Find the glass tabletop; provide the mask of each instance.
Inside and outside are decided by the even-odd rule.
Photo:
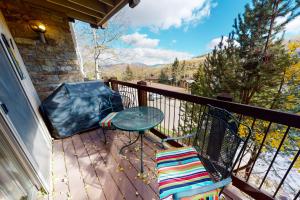
[[[133,107],[122,111],[117,114],[112,120],[112,124],[117,128],[122,130],[131,131],[144,131],[152,128],[159,124],[163,120],[164,116],[164,115],[161,110],[158,109],[153,107],[148,107],[142,106],[140,107]]]

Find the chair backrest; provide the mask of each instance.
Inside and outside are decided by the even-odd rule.
[[[193,145],[197,150],[203,163],[207,169],[214,177],[214,178],[219,180],[225,178],[230,175],[237,160],[240,156],[251,133],[250,127],[247,127],[249,132],[247,138],[241,138],[238,133],[239,128],[242,124],[237,120],[235,118],[232,114],[225,110],[208,105],[204,112],[201,115],[198,128],[197,135],[194,141]]]
[[[124,91],[120,90],[122,91],[119,91],[119,93],[121,97],[124,109],[125,109],[136,106],[135,104],[136,96],[134,92],[128,91],[122,90]]]
[[[98,98],[101,99],[99,103],[99,115],[100,119],[101,119],[109,114],[109,113],[114,112],[118,112],[124,109],[124,108],[121,95],[115,91],[108,96],[108,99],[106,95],[104,98]]]

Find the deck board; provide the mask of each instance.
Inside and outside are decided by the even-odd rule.
[[[117,184],[122,194],[124,195],[125,199],[141,199],[140,197],[135,194],[136,193],[136,189],[126,174],[120,167],[121,166],[120,161],[119,155],[114,154],[115,150],[114,152],[111,147],[108,151],[108,154],[111,158],[107,160],[108,164],[109,165],[113,166],[109,169],[110,174],[111,172],[112,177]],[[103,149],[104,147],[103,143],[99,142],[101,140],[99,135],[95,133],[90,133],[89,135],[92,140],[98,149],[99,150]]]
[[[98,152],[92,140],[89,136],[88,134],[82,134],[81,137],[83,140],[86,148],[90,156],[93,167],[99,180],[104,192],[105,196],[107,200],[119,199],[123,199],[123,196],[120,191],[117,185],[113,179],[110,172],[109,173],[109,168],[113,166],[111,166],[107,164],[107,158],[104,158],[107,156],[107,152],[104,148],[102,149]]]
[[[68,198],[69,194],[69,190],[68,185],[69,185],[67,177],[66,168],[62,143],[61,139],[53,142],[53,151],[52,162],[53,178],[52,176],[53,182],[52,180],[53,186],[53,192],[52,194],[53,200],[64,200]]]
[[[128,150],[128,154],[124,153],[125,156],[121,156],[119,153],[119,150],[124,144],[120,139],[119,135],[122,135],[118,133],[118,137],[116,136],[114,132],[111,132],[113,133],[108,135],[109,141],[111,141],[111,138],[114,137],[113,144],[112,148],[111,149],[116,158],[120,159],[119,160],[120,165],[124,170],[130,179],[137,190],[138,194],[142,196],[143,199],[157,199],[157,195],[148,184],[139,178],[138,175],[140,171],[140,159],[136,158],[134,154],[129,151]],[[133,145],[132,148],[136,147],[138,145]],[[148,172],[145,169],[146,173]]]
[[[53,187],[52,196],[54,200],[86,200],[84,199],[93,200],[142,200],[153,200],[158,199],[158,187],[155,169],[155,152],[161,149],[150,141],[144,139],[144,168],[147,178],[143,178],[139,177],[140,167],[140,141],[124,151],[124,155],[120,155],[119,151],[122,146],[128,143],[129,139],[127,132],[115,131],[107,131],[107,139],[108,143],[104,144],[103,132],[99,130],[90,131],[64,139],[53,141],[53,146],[52,179]],[[132,134],[132,140],[138,135]]]
[[[102,199],[106,199],[101,185],[97,175],[85,147],[79,135],[76,135],[72,137],[72,138],[79,165],[86,191],[89,199],[93,200]]]
[[[65,158],[67,175],[68,179],[70,194],[69,198],[70,197],[71,199],[80,200],[88,199],[88,198],[84,185],[83,179],[80,170],[77,157],[75,153],[74,144],[73,146],[72,138],[68,138],[63,140],[63,146]]]

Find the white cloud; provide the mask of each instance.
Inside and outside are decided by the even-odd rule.
[[[173,44],[177,43],[177,40],[173,39],[172,42]]]
[[[221,37],[216,38],[212,39],[208,45],[207,44],[208,49],[214,49],[214,47],[218,45],[221,40]],[[224,38],[225,40],[225,37]]]
[[[121,40],[127,44],[137,47],[149,48],[153,48],[157,46],[159,43],[159,39],[154,39],[148,38],[148,35],[146,34],[141,34],[137,32],[132,34],[122,36],[121,39]]]
[[[212,0],[158,0],[142,0],[138,6],[133,9],[127,7],[125,10],[125,16],[127,17],[130,24],[135,27],[149,27],[153,30],[166,29],[173,27],[179,28],[183,25],[187,26],[191,24],[197,24],[202,20],[210,15],[210,10],[218,4],[212,2]]]
[[[291,21],[287,24],[286,23],[285,30],[288,35],[292,35],[299,34],[300,32],[300,16],[297,16],[296,18]],[[280,24],[286,21],[291,14],[291,12],[286,15],[287,16],[282,17],[278,17],[276,20],[276,24]]]
[[[290,21],[286,26],[286,32],[292,34],[299,34],[300,32],[300,16],[297,16],[294,20]]]
[[[116,59],[105,64],[127,63],[143,63],[149,65],[161,64],[165,64],[173,62],[176,57],[180,60],[183,59],[189,59],[194,56],[193,55],[189,53],[164,49],[148,48],[120,48],[118,49],[114,49],[114,55],[118,55]],[[110,55],[102,55],[102,60],[103,58],[104,57],[110,57]]]
[[[208,45],[207,44],[207,48],[211,50],[215,48],[220,42],[222,38],[220,37],[212,39]],[[224,46],[226,46],[229,44],[227,43],[228,37],[226,36],[223,37],[223,42]],[[234,44],[237,46],[240,44],[236,41],[234,41]]]

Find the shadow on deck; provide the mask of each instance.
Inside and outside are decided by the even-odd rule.
[[[140,176],[140,156],[139,142],[124,150],[124,156],[119,154],[119,149],[129,141],[128,132],[114,131],[107,131],[108,142],[105,146],[102,130],[95,130],[87,132],[69,138],[53,141],[53,162],[52,171],[53,189],[52,196],[54,200],[75,199],[82,200],[86,199],[109,200],[115,200],[124,199],[129,200],[140,199],[151,200],[158,199],[158,187],[155,170],[155,151],[161,149],[148,140],[144,140],[144,153],[145,177]]]

